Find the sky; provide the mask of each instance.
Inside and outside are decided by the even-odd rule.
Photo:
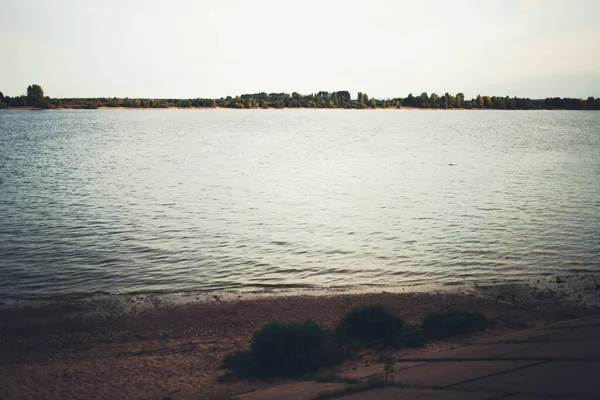
[[[50,97],[96,97],[183,98],[212,97],[261,92],[313,93],[319,91],[349,90],[354,96],[361,91],[378,98],[404,97],[409,93],[464,93],[468,99],[479,94],[537,98],[552,97],[600,97],[600,0],[430,0],[426,1],[374,0],[226,0],[107,0],[103,1],[63,0],[0,0],[0,91],[11,97],[25,93],[27,85],[39,83]]]

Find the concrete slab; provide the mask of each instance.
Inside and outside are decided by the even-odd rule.
[[[535,395],[509,395],[511,396],[503,397],[496,400],[556,400],[556,397],[537,396]]]
[[[338,400],[410,400],[417,399],[422,400],[426,399],[437,400],[483,400],[487,399],[498,398],[499,393],[479,392],[467,392],[443,390],[426,389],[402,388],[386,387],[336,398]]]
[[[577,338],[559,340],[555,337],[544,342],[516,343],[505,344],[473,345],[450,351],[439,352],[438,354],[432,353],[427,356],[443,359],[451,359],[455,358],[474,359],[486,358],[501,359],[513,359],[538,357],[539,358],[560,358],[571,359],[576,358],[584,360],[595,359],[600,359],[600,343],[597,338],[600,337],[600,328],[585,337],[581,335]]]
[[[362,367],[355,370],[350,370],[340,375],[345,378],[356,379],[363,379],[375,376],[383,376],[384,372],[385,364],[379,363],[381,364],[374,364],[367,367]],[[405,363],[396,363],[394,367],[396,373],[405,369],[411,368],[416,366],[426,364],[423,362],[407,362]]]
[[[583,320],[571,321],[550,327],[539,328],[501,336],[456,349],[427,353],[420,357],[403,362],[397,359],[393,379],[409,386],[404,388],[391,387],[375,389],[341,397],[347,400],[368,399],[484,399],[493,398],[504,400],[546,400],[552,398],[600,398],[600,381],[598,373],[600,369],[600,318],[590,318]],[[309,400],[323,393],[357,386],[340,383],[299,382],[238,396],[242,400],[267,400],[276,399]],[[383,375],[383,363],[344,373],[344,376],[360,379],[364,382],[373,376]],[[419,361],[419,359],[437,359],[440,361]],[[521,358],[535,358],[530,360]]]
[[[594,317],[589,317],[566,321],[556,323],[548,326],[552,328],[557,327],[562,327],[566,326],[573,327],[582,327],[586,326],[595,325],[600,327],[600,317],[596,316],[592,316]]]
[[[456,362],[434,362],[407,369],[394,374],[394,380],[410,386],[415,386],[435,388],[443,388],[447,386],[454,385],[467,381],[478,379],[503,372],[507,372],[536,364],[538,362],[526,361],[460,361]]]
[[[564,329],[558,328],[552,329],[551,327],[546,329],[537,329],[521,331],[494,337],[479,340],[472,343],[473,345],[488,344],[511,343],[531,342],[533,343],[541,341],[550,340],[552,336],[561,332],[564,332]]]
[[[482,390],[510,392],[510,393],[569,397],[586,396],[593,398],[600,395],[600,381],[598,371],[600,371],[600,362],[590,362],[575,361],[571,362],[546,362],[526,368],[453,386],[453,389],[473,391]]]
[[[312,400],[322,393],[336,391],[351,386],[347,384],[334,382],[335,383],[321,383],[309,381],[303,381],[274,387],[254,392],[252,392],[236,396],[237,399],[244,400],[279,400],[283,399],[294,400]]]
[[[429,353],[426,357],[430,358],[449,359],[454,359],[458,358],[462,359],[481,358],[495,358],[512,355],[523,351],[532,347],[539,346],[539,343],[514,343],[505,344],[475,344],[455,349]]]
[[[600,341],[596,338],[594,339],[585,339],[569,341],[551,342],[536,346],[533,346],[514,354],[515,357],[539,357],[558,358],[573,359],[575,358],[583,361],[588,360],[595,360],[600,361]],[[597,333],[600,338],[600,328]]]
[[[571,335],[581,335],[584,331],[581,329],[593,328],[600,329],[600,318],[595,317],[586,318],[558,323],[541,327],[533,328],[489,338],[483,339],[475,342],[472,344],[490,344],[502,342],[515,342],[528,341],[530,342],[553,338],[555,339],[562,334],[568,334],[569,331],[572,331]]]
[[[555,331],[550,335],[552,336],[546,340],[550,341],[569,341],[578,340],[597,337],[597,336],[600,331],[600,326],[588,326],[584,327],[566,327],[563,329]]]

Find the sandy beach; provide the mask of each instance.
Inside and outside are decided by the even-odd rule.
[[[491,320],[490,328],[478,336],[490,336],[567,319],[598,314],[598,307],[569,300],[561,291],[518,285],[500,285],[451,290],[410,293],[379,291],[360,294],[348,294],[253,297],[240,294],[223,299],[217,295],[209,301],[175,304],[163,302],[150,295],[98,301],[69,301],[49,305],[5,307],[0,312],[0,397],[4,399],[68,399],[75,398],[98,399],[207,399],[234,395],[282,383],[229,379],[222,381],[223,371],[218,368],[224,355],[248,348],[252,333],[270,320],[297,321],[313,319],[331,329],[349,309],[367,303],[381,303],[393,309],[409,323],[418,324],[428,313],[450,309],[458,309],[481,312]],[[403,350],[403,354],[416,353],[438,347],[449,347],[475,338],[461,338],[453,342],[433,342],[424,349]],[[346,370],[354,368],[351,361],[335,369]],[[588,293],[597,298],[599,291],[590,286]],[[378,355],[367,353],[361,363]]]

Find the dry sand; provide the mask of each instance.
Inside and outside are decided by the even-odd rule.
[[[477,338],[571,318],[598,314],[598,308],[572,303],[556,291],[536,289],[527,286],[506,285],[482,287],[467,291],[412,293],[339,294],[328,296],[296,296],[261,298],[246,298],[245,294],[226,302],[216,298],[210,302],[173,305],[154,302],[151,296],[141,302],[134,297],[127,299],[129,307],[125,308],[122,301],[74,301],[35,307],[8,307],[0,310],[0,399],[210,399],[218,396],[233,395],[284,382],[267,382],[236,380],[219,383],[223,373],[219,366],[225,354],[248,348],[251,334],[266,322],[276,319],[282,321],[298,321],[313,319],[329,328],[333,327],[348,310],[359,304],[380,302],[393,309],[409,323],[419,323],[429,312],[450,309],[459,309],[482,312],[492,320],[491,327]],[[454,342],[432,343],[425,349],[407,350],[413,354],[439,347],[445,347],[470,340],[462,337]],[[361,363],[379,356],[367,352]],[[350,361],[339,368],[347,370],[355,365]]]

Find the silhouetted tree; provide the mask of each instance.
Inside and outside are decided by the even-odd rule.
[[[455,98],[455,106],[458,108],[462,108],[464,105],[464,94],[462,93],[458,93]]]
[[[434,108],[438,108],[439,104],[439,98],[437,94],[435,93],[431,93],[429,101],[430,107]]]
[[[429,101],[429,97],[427,93],[425,92],[423,92],[420,97],[420,107],[427,108],[431,107],[430,106]]]
[[[35,84],[27,87],[27,96],[28,102],[27,100],[28,105],[38,107],[46,107],[47,105],[44,96],[44,91],[40,85]]]

